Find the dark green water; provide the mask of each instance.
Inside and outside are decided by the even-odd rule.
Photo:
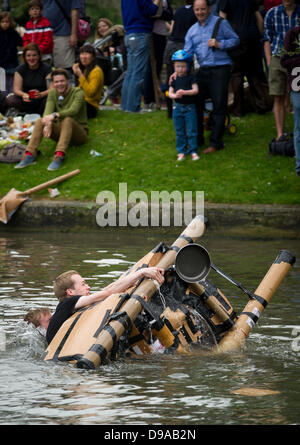
[[[113,424],[117,425],[134,424],[160,425],[245,424],[256,425],[300,424],[300,408],[299,360],[300,352],[300,262],[295,265],[278,290],[250,335],[242,352],[209,357],[193,356],[167,356],[160,354],[109,364],[95,371],[80,370],[65,364],[42,362],[40,358],[45,346],[43,338],[35,330],[24,326],[21,319],[29,309],[45,306],[55,309],[57,302],[52,293],[52,282],[59,273],[69,269],[75,269],[84,276],[94,291],[110,282],[161,241],[171,244],[177,237],[180,229],[160,230],[153,231],[105,230],[90,234],[67,234],[55,233],[33,234],[0,234],[0,337],[6,336],[5,346],[0,353],[0,424]],[[288,249],[300,259],[300,241],[289,239],[255,239],[244,236],[231,238],[215,232],[209,232],[199,241],[208,249],[215,264],[253,292],[281,249]],[[242,311],[248,299],[241,291],[211,271],[210,278],[230,299],[237,313]],[[273,391],[277,393],[263,396],[239,395],[234,391],[248,387]]]

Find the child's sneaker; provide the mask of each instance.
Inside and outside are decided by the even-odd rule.
[[[185,159],[185,155],[180,153],[177,155],[177,161],[181,161]]]
[[[195,152],[191,154],[191,157],[193,161],[196,161],[200,159],[199,155]]]

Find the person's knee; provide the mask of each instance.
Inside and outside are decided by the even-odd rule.
[[[9,108],[10,107],[14,107],[16,103],[16,97],[14,93],[11,93],[6,96],[5,101]]]

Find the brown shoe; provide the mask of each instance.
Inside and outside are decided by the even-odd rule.
[[[211,146],[207,148],[202,152],[205,154],[213,153],[213,152],[217,151],[217,148]]]

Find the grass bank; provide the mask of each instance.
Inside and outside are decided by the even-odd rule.
[[[16,170],[12,164],[0,164],[0,196],[5,195],[13,186],[18,190],[24,190],[77,168],[81,168],[81,174],[57,186],[62,194],[55,200],[70,200],[95,201],[97,195],[100,191],[109,190],[118,195],[119,183],[123,182],[127,183],[128,194],[135,190],[142,190],[150,196],[151,191],[205,191],[205,202],[223,203],[300,205],[300,178],[295,175],[294,166],[294,158],[276,157],[268,157],[268,142],[275,134],[275,126],[272,112],[265,115],[250,114],[241,119],[232,118],[231,122],[237,126],[237,134],[233,136],[227,132],[225,136],[225,149],[210,155],[203,155],[199,149],[200,161],[194,162],[189,159],[182,162],[176,162],[175,137],[172,121],[166,117],[165,111],[134,115],[117,110],[101,110],[97,119],[90,121],[89,143],[81,147],[70,147],[63,167],[56,172],[47,172],[47,167],[52,157],[55,145],[53,141],[43,141],[37,164],[26,169]],[[287,118],[287,130],[292,131],[293,118],[290,113]],[[35,194],[39,199],[50,197],[47,190]],[[102,155],[94,158],[89,154],[92,148]],[[208,132],[205,137],[208,143]]]

